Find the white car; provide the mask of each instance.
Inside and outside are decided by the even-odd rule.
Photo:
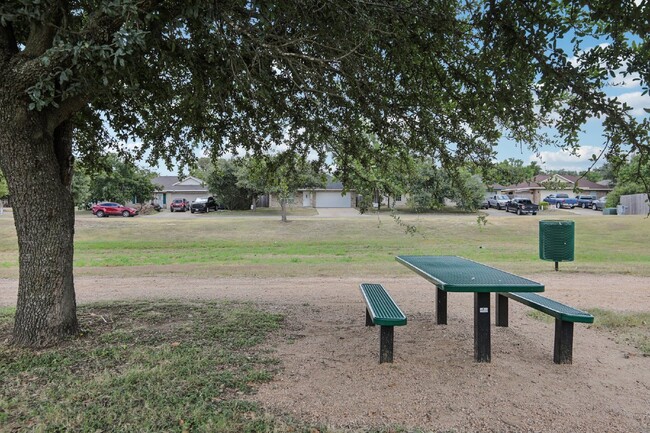
[[[489,208],[493,207],[498,209],[499,210],[505,209],[505,207],[506,203],[511,200],[510,199],[507,195],[495,195],[488,197],[488,208]]]

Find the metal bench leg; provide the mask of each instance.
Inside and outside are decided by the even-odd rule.
[[[393,348],[394,326],[380,326],[380,358],[379,360],[380,364],[385,362],[392,363],[393,361]]]
[[[496,293],[495,306],[495,312],[496,326],[503,327],[508,327],[509,317],[508,302],[508,298],[500,293]]]
[[[375,325],[369,313],[368,308],[366,308],[366,320],[365,325],[368,326],[375,326]]]
[[[572,364],[572,355],[573,333],[574,323],[560,320],[556,318],[555,325],[554,359],[555,364]]]
[[[447,323],[447,292],[436,288],[436,314],[437,324],[446,325]]]
[[[474,300],[474,346],[475,360],[478,362],[491,362],[491,357],[490,321],[490,315],[489,311],[490,305],[490,293],[475,293]]]

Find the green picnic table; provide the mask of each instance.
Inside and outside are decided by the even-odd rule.
[[[476,362],[491,362],[490,311],[490,293],[523,292],[544,292],[544,285],[510,273],[463,258],[455,256],[397,256],[396,260],[417,273],[436,286],[436,318],[438,324],[447,324],[447,292],[469,292],[474,293],[474,353]]]

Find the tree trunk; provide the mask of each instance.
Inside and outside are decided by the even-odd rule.
[[[284,199],[283,198],[280,202],[281,206],[281,221],[283,222],[287,222],[287,201]]]
[[[19,101],[11,104],[0,102],[0,167],[5,175],[12,199],[13,212],[19,247],[19,281],[17,306],[12,344],[26,347],[41,347],[52,345],[79,332],[73,278],[74,203],[70,189],[72,168],[72,138],[70,126],[67,122],[58,126],[54,131],[48,131],[45,114],[27,111]]]

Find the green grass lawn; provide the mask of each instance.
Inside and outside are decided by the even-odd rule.
[[[281,431],[301,431],[283,419],[267,417],[262,410],[245,399],[255,386],[271,379],[278,366],[277,361],[257,346],[282,324],[282,316],[259,311],[245,304],[163,302],[131,303],[90,304],[79,308],[78,315],[84,332],[83,336],[60,347],[35,352],[4,347],[0,348],[0,431],[76,431],[83,432],[110,431],[155,432],[169,431],[188,432],[250,432]],[[0,336],[5,337],[9,330],[10,312],[0,310]]]
[[[211,214],[191,219],[173,219],[145,217],[100,219],[92,217],[79,217],[76,225],[75,268],[79,274],[102,274],[107,269],[138,267],[146,274],[148,268],[160,276],[173,264],[173,274],[238,276],[243,275],[291,276],[304,275],[306,266],[313,275],[340,274],[343,270],[349,275],[389,275],[409,272],[394,263],[394,256],[401,254],[448,254],[462,256],[518,273],[547,272],[553,265],[538,259],[538,217],[518,216],[488,218],[486,226],[478,225],[476,215],[421,216],[404,214],[399,225],[389,216],[340,219],[321,219],[295,215],[287,224],[273,217],[256,218]],[[643,217],[594,216],[575,217],[576,238],[575,261],[561,264],[563,270],[575,272],[650,275],[650,249],[646,246],[650,235],[650,221]],[[16,277],[18,258],[15,228],[9,218],[0,221],[0,277]],[[418,229],[415,234],[406,234],[404,224],[412,225]]]

